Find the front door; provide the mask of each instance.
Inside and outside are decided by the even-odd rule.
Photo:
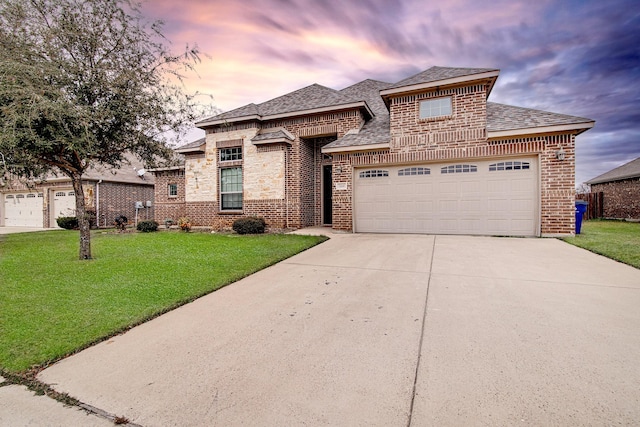
[[[332,224],[332,165],[324,165],[322,168],[323,172],[322,176],[323,182],[323,224],[328,225]]]

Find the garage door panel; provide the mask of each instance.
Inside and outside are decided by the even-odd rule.
[[[31,227],[43,227],[43,193],[14,193],[4,195],[4,226]]]
[[[538,170],[536,157],[519,159],[433,164],[408,167],[387,167],[388,175],[382,178],[359,179],[357,172],[354,192],[354,215],[356,231],[448,234],[513,235],[538,235]]]

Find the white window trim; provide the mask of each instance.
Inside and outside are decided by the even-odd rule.
[[[453,116],[454,109],[452,96],[445,96],[441,97],[422,99],[418,100],[418,120],[420,121],[439,120],[437,119],[449,118]],[[423,109],[423,104],[430,103],[435,103],[444,100],[449,100],[449,113],[445,114],[431,115],[423,117],[422,115]]]

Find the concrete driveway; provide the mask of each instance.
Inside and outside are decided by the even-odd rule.
[[[329,241],[67,359],[40,373],[39,379],[85,403],[144,426],[315,425],[378,426],[636,424],[640,418],[640,271],[555,240],[448,236],[333,234]]]
[[[33,232],[53,230],[61,230],[63,229],[51,228],[22,227],[0,226],[0,235],[7,234],[24,233],[29,232]]]

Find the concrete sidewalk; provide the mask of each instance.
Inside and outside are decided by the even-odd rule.
[[[83,402],[144,426],[190,425],[366,425],[387,426],[462,425],[533,425],[632,424],[640,420],[640,369],[637,363],[640,345],[640,271],[552,239],[522,239],[452,236],[333,234],[331,240],[65,360],[40,373],[39,379]]]

